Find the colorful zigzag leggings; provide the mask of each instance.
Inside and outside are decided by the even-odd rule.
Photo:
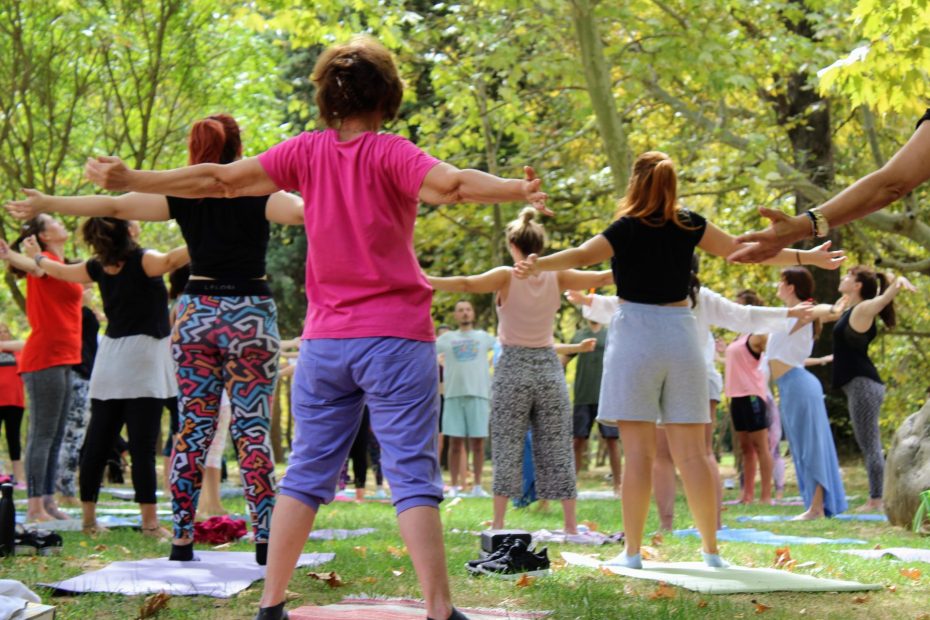
[[[174,536],[193,539],[193,525],[201,486],[204,461],[215,431],[221,394],[225,385],[230,397],[232,413],[230,431],[236,450],[256,541],[267,541],[275,494],[274,465],[269,438],[272,398],[277,372],[278,354],[280,348],[276,308],[272,298],[265,296],[231,296],[185,295],[180,297],[172,339],[172,354],[177,366],[180,410],[180,433],[172,453],[170,478],[174,518]]]

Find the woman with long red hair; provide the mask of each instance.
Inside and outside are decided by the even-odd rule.
[[[702,343],[688,294],[695,246],[717,256],[729,256],[739,247],[734,238],[694,212],[681,207],[677,200],[677,177],[673,161],[663,152],[651,151],[640,155],[634,163],[626,193],[621,201],[615,221],[603,232],[580,246],[540,258],[533,254],[514,268],[523,278],[543,270],[556,271],[597,264],[610,259],[620,303],[610,323],[601,390],[598,421],[619,426],[626,459],[622,488],[622,506],[626,551],[609,563],[637,569],[642,567],[640,551],[650,497],[653,465],[656,455],[656,423],[663,423],[672,456],[683,481],[687,500],[702,539],[704,562],[711,567],[728,566],[720,557],[717,546],[717,497],[711,464],[705,453],[705,426],[710,422],[707,372]],[[783,263],[802,256],[789,249],[773,260]]]
[[[117,196],[50,197],[34,190],[26,190],[28,199],[10,203],[7,208],[17,217],[29,217],[47,211],[76,215],[152,221],[175,220],[180,227],[191,256],[191,277],[178,303],[172,334],[172,355],[177,365],[181,429],[171,458],[171,486],[175,526],[171,560],[193,560],[193,525],[201,486],[204,461],[215,431],[221,393],[225,387],[232,402],[231,433],[235,443],[256,543],[256,561],[263,565],[266,560],[271,514],[275,498],[274,465],[269,438],[272,396],[277,373],[279,342],[276,308],[266,279],[265,256],[269,238],[269,222],[303,224],[302,200],[283,191],[248,197],[188,199],[132,192]],[[242,158],[242,146],[238,124],[231,116],[220,114],[198,120],[191,129],[189,139],[189,163],[230,163]]]

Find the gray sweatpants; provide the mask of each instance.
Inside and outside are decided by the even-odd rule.
[[[841,388],[846,395],[855,438],[863,454],[869,483],[870,499],[881,499],[883,494],[884,457],[879,426],[880,412],[885,392],[885,385],[865,377],[856,377]]]
[[[531,428],[533,455],[536,472],[536,490],[540,499],[563,500],[576,498],[574,458],[572,443],[572,411],[562,367],[553,349],[504,346],[494,373],[492,388],[490,430],[492,444],[493,494],[516,498],[522,495],[522,473],[524,441],[527,430]]]
[[[22,378],[29,397],[29,418],[25,465],[27,482],[27,493],[30,498],[54,494],[57,477],[57,464],[71,398],[71,370],[69,366],[56,366],[36,371],[22,373]]]

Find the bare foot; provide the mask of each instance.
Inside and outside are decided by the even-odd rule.
[[[209,506],[200,505],[197,511],[199,515],[206,517],[217,516],[221,516],[228,515],[228,511],[223,508],[222,505],[207,505]]]
[[[142,535],[159,540],[166,540],[172,538],[172,534],[166,529],[158,525],[151,527],[147,527],[143,526],[141,529]]]
[[[793,521],[804,521],[815,520],[826,517],[822,511],[815,511],[812,509],[810,509],[805,512],[791,519]]]
[[[53,502],[46,502],[44,506],[46,513],[54,519],[61,520],[69,520],[72,518],[70,516],[59,509],[57,505]]]
[[[617,485],[619,486],[614,487],[613,491],[615,499],[616,498],[622,498],[622,485]]]
[[[853,512],[858,513],[880,513],[884,511],[882,499],[869,499],[866,503],[855,509]]]
[[[780,490],[776,490],[775,499],[779,501],[783,499],[784,497],[784,490],[782,489]]]
[[[89,536],[95,536],[108,533],[109,529],[100,525],[96,521],[92,523],[82,523],[82,533]]]
[[[25,519],[26,523],[33,523],[46,522],[56,520],[55,518],[44,511],[40,512],[27,512]]]

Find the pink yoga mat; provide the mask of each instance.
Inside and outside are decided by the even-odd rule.
[[[423,620],[425,604],[420,601],[401,599],[383,599],[347,598],[339,603],[325,606],[306,606],[287,612],[292,620]],[[517,619],[531,619],[542,618],[549,614],[545,612],[516,612],[504,610],[494,610],[463,608],[459,609],[472,620],[497,620],[502,618]]]

